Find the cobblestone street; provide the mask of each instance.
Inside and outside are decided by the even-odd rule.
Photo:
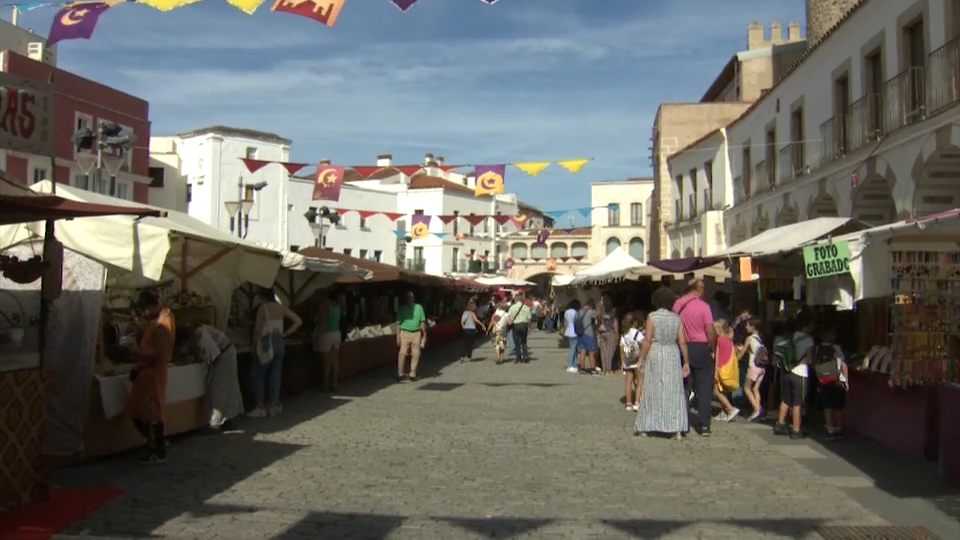
[[[531,339],[534,361],[528,365],[494,365],[489,344],[481,347],[473,364],[453,364],[454,348],[432,353],[420,382],[396,384],[390,367],[346,381],[336,396],[309,393],[286,401],[283,416],[256,421],[243,419],[237,432],[174,439],[169,464],[141,467],[130,454],[56,472],[55,485],[120,488],[128,491],[69,531],[72,535],[198,539],[285,538],[453,539],[490,538],[820,538],[816,529],[826,525],[885,525],[883,500],[855,496],[856,489],[879,490],[860,472],[817,473],[804,463],[835,459],[812,441],[774,440],[765,428],[740,422],[715,426],[712,439],[693,435],[683,442],[632,437],[634,414],[623,412],[621,377],[584,377],[563,372],[565,350],[558,348],[557,337],[538,334]],[[941,530],[957,523],[927,504],[927,515],[936,517]]]

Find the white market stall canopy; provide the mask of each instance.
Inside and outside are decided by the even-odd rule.
[[[629,277],[631,275],[642,275],[642,270],[646,265],[629,255],[622,247],[618,247],[596,264],[576,274],[570,285],[577,285],[592,282],[607,281]]]
[[[486,286],[507,287],[522,287],[535,285],[535,283],[519,279],[510,278],[503,276],[498,276],[496,277],[488,278],[480,277],[473,280]]]
[[[742,256],[759,257],[791,252],[806,244],[839,232],[847,232],[852,228],[864,229],[868,226],[850,218],[838,217],[821,217],[767,230],[755,236],[709,256],[712,259],[717,258]]]
[[[275,289],[280,295],[291,304],[295,304],[303,298],[311,294],[317,289],[329,287],[338,278],[347,275],[357,276],[364,281],[372,279],[373,272],[343,261],[306,256],[300,253],[283,250],[282,254],[281,269],[277,275]]]
[[[551,279],[551,284],[555,287],[562,287],[569,286],[576,277],[573,275],[554,275]]]

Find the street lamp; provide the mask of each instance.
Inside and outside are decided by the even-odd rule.
[[[339,214],[324,206],[319,209],[311,207],[303,214],[308,223],[314,235],[316,247],[324,248],[325,238],[331,224],[337,224],[341,221]]]
[[[89,176],[91,172],[96,171],[96,183],[101,185],[103,167],[110,174],[109,195],[116,196],[116,177],[127,158],[138,138],[134,132],[110,121],[101,121],[97,133],[86,127],[80,127],[70,139],[77,152],[77,162],[83,174]],[[113,152],[103,152],[109,149]]]
[[[224,205],[230,218],[230,229],[231,233],[236,232],[238,237],[245,238],[249,230],[249,215],[252,209],[254,202],[253,200],[243,200],[239,201],[225,201]]]

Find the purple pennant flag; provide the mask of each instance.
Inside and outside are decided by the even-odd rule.
[[[420,215],[418,214],[411,216],[411,222],[410,235],[413,240],[417,240],[427,238],[430,234],[429,226],[432,217],[428,215]]]
[[[415,5],[419,0],[391,0],[391,2],[403,12],[405,13]]]
[[[116,4],[110,3],[84,3],[69,5],[60,10],[54,18],[48,36],[47,45],[53,45],[61,41],[76,39],[89,39],[94,31],[99,18],[104,12]]]
[[[545,244],[549,238],[550,234],[549,230],[545,229],[541,229],[538,234],[536,241],[536,244]]]

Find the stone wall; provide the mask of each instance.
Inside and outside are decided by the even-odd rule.
[[[808,45],[812,46],[821,40],[824,34],[828,31],[854,6],[862,0],[806,0],[807,36]]]

